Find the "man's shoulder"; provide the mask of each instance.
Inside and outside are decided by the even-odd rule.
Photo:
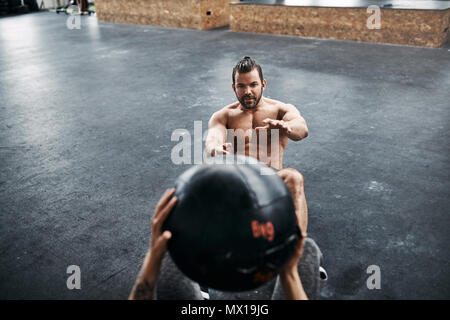
[[[223,107],[222,110],[224,110],[224,112],[229,112],[229,111],[238,109],[240,104],[238,100],[237,102],[232,103]]]
[[[281,102],[281,101],[269,98],[265,98],[265,100],[266,104],[270,107],[275,108],[282,111],[286,111],[291,108],[297,108],[293,105],[288,103]]]
[[[215,112],[214,113],[211,117],[211,121],[215,121],[223,123],[226,123],[230,114],[232,111],[237,109],[239,105],[239,102],[237,102],[225,106]]]
[[[228,116],[230,112],[239,108],[239,102],[234,102],[234,103],[227,105],[223,107],[214,113],[218,116]]]

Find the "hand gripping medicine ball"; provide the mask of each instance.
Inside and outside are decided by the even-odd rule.
[[[168,244],[168,250],[174,262],[185,275],[202,285],[219,290],[228,291],[244,291],[253,289],[272,279],[293,253],[300,234],[295,213],[295,209],[291,194],[281,178],[271,169],[253,159],[236,155],[232,164],[198,165],[187,170],[177,179],[175,187],[178,201],[162,227],[173,232]],[[268,170],[273,174],[267,174]]]

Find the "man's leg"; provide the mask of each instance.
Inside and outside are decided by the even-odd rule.
[[[283,180],[287,186],[290,191],[293,198],[296,210],[297,219],[299,220],[299,225],[303,234],[307,232],[308,216],[308,212],[305,194],[304,189],[304,181],[303,176],[298,170],[290,168],[286,168],[276,172]]]

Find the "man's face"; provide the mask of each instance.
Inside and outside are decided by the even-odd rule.
[[[261,80],[258,71],[255,67],[251,72],[246,73],[242,73],[236,72],[235,78],[235,82],[232,86],[238,100],[245,109],[254,109],[258,104],[262,96],[266,83],[265,79],[261,84]]]

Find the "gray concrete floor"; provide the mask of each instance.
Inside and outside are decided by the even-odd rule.
[[[304,174],[310,219],[309,234],[322,249],[329,280],[322,293],[324,299],[450,299],[449,209],[450,177],[449,145],[450,135],[450,45],[437,49],[319,40],[280,36],[233,33],[226,29],[199,31],[97,22],[96,17],[83,17],[80,30],[66,28],[66,16],[45,12],[0,19],[0,298],[67,299],[124,299],[128,296],[149,243],[149,223],[153,209],[164,189],[172,186],[177,176],[190,166],[171,164],[170,152],[177,142],[171,141],[171,134],[177,127],[193,132],[194,120],[203,121],[203,131],[212,112],[235,99],[231,86],[231,71],[235,62],[244,55],[252,55],[261,62],[268,85],[266,96],[297,105],[308,123],[311,134],[305,141],[288,144],[284,166],[297,168]],[[81,290],[71,290],[66,287],[68,265],[78,265],[81,269]],[[369,265],[378,265],[381,271],[381,290],[369,290],[366,285]]]

